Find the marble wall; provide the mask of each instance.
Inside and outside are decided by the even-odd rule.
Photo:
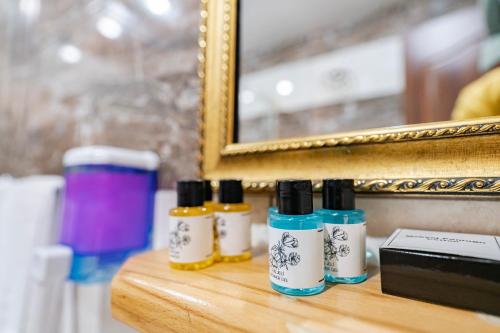
[[[1,2],[0,7],[0,172],[20,176],[43,173],[57,174],[61,172],[62,155],[68,148],[81,145],[102,144],[137,149],[152,149],[161,155],[161,187],[172,187],[177,178],[196,176],[197,170],[197,119],[199,84],[197,76],[197,45],[199,18],[199,2],[195,0],[172,0],[162,7],[162,1],[96,0],[77,1],[71,0],[23,0]]]

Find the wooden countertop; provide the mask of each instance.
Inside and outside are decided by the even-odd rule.
[[[356,285],[330,285],[322,294],[306,297],[290,297],[276,293],[270,288],[267,271],[267,256],[262,254],[247,262],[232,264],[218,264],[198,272],[169,270],[167,251],[153,251],[129,259],[114,279],[112,285],[112,313],[115,318],[142,332],[290,332],[298,333],[317,332],[500,332],[500,318],[482,315],[472,312],[382,294],[380,290],[380,279],[378,271],[371,272],[367,282]]]

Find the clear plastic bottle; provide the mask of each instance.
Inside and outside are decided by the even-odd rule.
[[[219,202],[215,207],[215,217],[217,226],[218,242],[217,250],[219,250],[216,256],[219,261],[228,262],[239,262],[248,260],[252,257],[251,248],[251,206],[247,203],[243,203],[243,190],[241,180],[230,180],[221,180],[219,183]]]
[[[271,287],[278,292],[289,295],[302,296],[317,294],[323,291],[325,287],[324,270],[323,263],[324,247],[323,224],[320,216],[313,214],[312,193],[312,185],[310,180],[285,180],[277,182],[276,189],[278,208],[270,208],[268,221],[269,237],[269,270]]]
[[[214,218],[212,209],[208,207],[203,206],[204,201],[203,192],[203,182],[198,180],[188,180],[177,182],[178,207],[170,210],[169,216],[170,220],[169,241],[169,247],[170,267],[183,270],[198,270],[212,265],[214,261],[213,252],[213,245],[214,241],[213,230],[213,224]]]
[[[335,179],[327,179],[323,181],[323,209],[317,210],[316,214],[321,217],[324,224],[325,232],[325,277],[328,282],[343,283],[359,283],[365,281],[367,277],[366,262],[366,223],[364,211],[359,209],[355,209],[355,198],[352,179],[337,180]]]

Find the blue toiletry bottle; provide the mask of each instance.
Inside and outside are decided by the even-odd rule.
[[[269,233],[269,270],[271,286],[275,290],[281,293],[290,295],[301,296],[317,294],[323,291],[325,287],[324,272],[324,246],[323,225],[320,216],[313,213],[312,183],[308,180],[282,180],[276,182],[276,192],[278,205],[277,209],[269,209],[268,227]]]
[[[327,282],[344,283],[359,283],[367,279],[366,262],[366,223],[364,211],[359,209],[355,209],[355,204],[354,183],[352,179],[327,179],[323,181],[323,209],[317,210],[316,215],[321,216],[324,224],[325,248],[325,277]]]

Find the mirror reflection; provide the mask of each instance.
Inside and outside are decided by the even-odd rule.
[[[454,0],[419,1],[385,0],[372,1],[364,0],[272,0],[239,0],[239,32],[238,49],[239,73],[236,123],[238,142],[249,142],[342,132],[356,130],[454,119],[459,120],[500,114],[500,30],[500,5],[498,1]]]

